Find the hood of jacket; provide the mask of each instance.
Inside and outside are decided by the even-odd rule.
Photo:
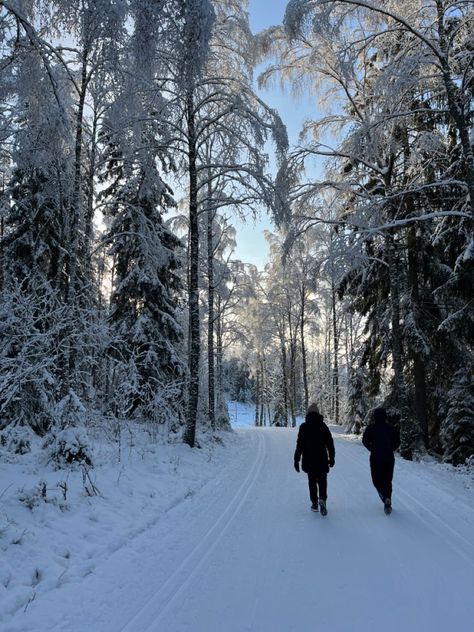
[[[322,415],[318,412],[312,412],[312,411],[307,413],[305,419],[306,423],[313,424],[315,424],[322,423],[324,419]]]

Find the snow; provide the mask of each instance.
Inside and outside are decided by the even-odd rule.
[[[130,433],[124,432],[120,444],[94,443],[93,462],[108,464],[88,470],[88,479],[83,468],[56,471],[56,463],[49,461],[50,451],[34,444],[32,454],[14,456],[0,449],[0,629],[4,632],[4,625],[12,623],[7,629],[36,630],[36,624],[23,624],[20,613],[27,615],[32,603],[40,604],[47,593],[71,584],[74,592],[82,581],[116,552],[122,550],[140,534],[154,529],[173,508],[196,494],[200,488],[215,480],[220,462],[237,457],[246,446],[232,434],[227,435],[225,446],[218,443],[194,451],[182,443],[167,445],[150,443],[150,437],[132,428]],[[88,496],[85,486],[91,491],[91,482],[97,487],[98,495]],[[22,623],[18,629],[13,621]],[[70,428],[63,433],[73,433]]]
[[[228,405],[229,414],[231,426],[234,428],[245,427],[253,427],[255,424],[255,405],[241,402],[231,401]]]
[[[228,404],[228,408],[231,426],[236,429],[246,427],[254,427],[255,423],[255,405],[249,403],[230,401]],[[298,425],[302,422],[302,418],[298,415],[296,420]]]
[[[344,435],[338,427],[331,427],[336,442],[336,464],[329,476],[328,518],[310,512],[305,474],[296,474],[292,461],[297,429],[244,427],[252,422],[251,406],[237,405],[236,431],[222,435],[222,440],[193,451],[185,445],[155,445],[136,432],[132,445],[123,442],[121,452],[95,442],[95,462],[109,462],[90,471],[101,495],[87,497],[82,490],[82,471],[56,471],[45,464],[39,451],[1,461],[0,542],[2,561],[0,572],[0,627],[3,632],[225,632],[359,631],[394,630],[441,632],[447,629],[469,632],[474,616],[474,481],[470,473],[432,462],[406,462],[397,458],[392,516],[387,517],[369,479],[368,456],[358,437]],[[39,494],[38,503],[31,511],[18,499],[18,486],[33,492],[41,479],[46,482],[48,503]],[[67,479],[67,501],[56,484]]]

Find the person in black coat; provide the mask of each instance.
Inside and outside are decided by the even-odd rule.
[[[317,404],[310,404],[305,419],[299,429],[296,448],[294,456],[294,467],[298,473],[300,469],[300,459],[302,459],[302,470],[307,474],[310,497],[313,511],[318,511],[318,501],[322,515],[326,515],[327,485],[327,476],[330,467],[334,467],[335,459],[335,451],[333,439],[330,431],[318,409]]]
[[[362,440],[363,444],[370,452],[370,465],[373,484],[378,492],[381,499],[384,504],[384,509],[387,514],[391,513],[392,483],[395,462],[394,451],[400,446],[400,438],[398,430],[386,422],[386,411],[382,408],[376,408],[373,413],[374,423],[370,425],[365,429]]]

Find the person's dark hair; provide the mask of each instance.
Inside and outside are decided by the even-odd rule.
[[[373,412],[373,418],[375,422],[378,421],[385,421],[387,417],[385,409],[378,407],[380,408],[376,408]]]

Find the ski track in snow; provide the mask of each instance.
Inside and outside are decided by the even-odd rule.
[[[138,629],[144,632],[155,629],[159,621],[185,589],[212,553],[225,532],[245,501],[257,477],[263,463],[265,442],[262,435],[258,435],[258,446],[256,458],[248,474],[234,496],[210,530],[201,538],[179,566],[160,589],[136,615],[133,619],[122,628],[121,632],[133,632]]]
[[[422,521],[428,529],[441,537],[446,538],[446,543],[455,551],[474,566],[474,541],[470,541],[449,524],[448,522],[429,508],[426,504],[415,497],[402,487],[398,487],[394,492],[401,496],[400,502],[406,510],[416,515],[418,519]],[[362,467],[362,463],[353,457],[350,452],[345,455],[350,458],[357,467]],[[445,533],[436,528],[429,518],[444,529]],[[449,539],[454,536],[459,542],[460,546],[458,546]],[[462,546],[466,547],[469,553],[466,553]],[[420,514],[419,510],[423,511]]]
[[[472,632],[474,616],[474,509],[470,504],[474,495],[448,473],[436,476],[422,464],[397,460],[394,481],[394,511],[387,517],[371,483],[367,452],[359,443],[332,426],[336,447],[336,464],[329,476],[327,518],[310,512],[306,476],[294,473],[292,457],[296,438],[296,429],[239,429],[247,450],[220,466],[216,477],[194,495],[172,509],[163,519],[133,538],[79,583],[65,585],[30,603],[26,612],[19,612],[4,632],[316,632],[323,630],[338,632],[443,631]]]

